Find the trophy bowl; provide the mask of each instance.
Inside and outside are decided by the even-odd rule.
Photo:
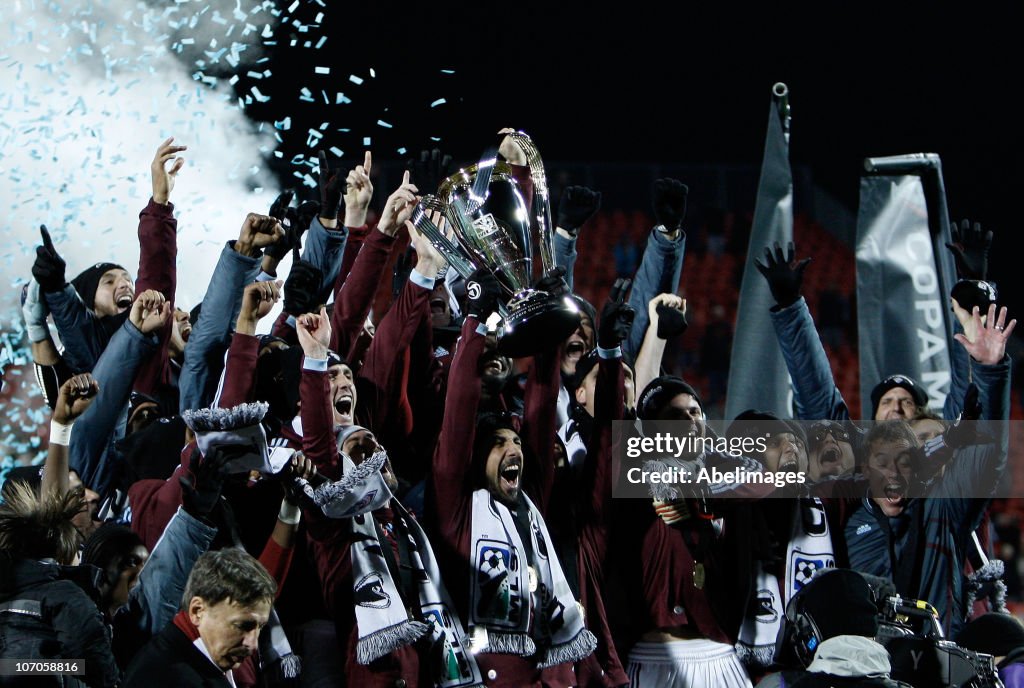
[[[568,297],[556,296],[531,287],[534,234],[528,205],[509,165],[503,162],[489,162],[468,167],[446,179],[439,188],[438,198],[460,248],[475,265],[485,267],[493,273],[505,292],[507,298],[498,332],[498,347],[502,353],[511,357],[528,356],[549,348],[569,337],[580,324],[579,313],[574,301]],[[537,217],[550,216],[547,207]],[[547,234],[541,231],[540,241],[547,241]],[[543,258],[551,251],[542,251]],[[545,265],[545,273],[552,267]]]

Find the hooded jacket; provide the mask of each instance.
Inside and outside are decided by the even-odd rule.
[[[50,560],[12,559],[4,555],[0,560],[0,646],[3,656],[42,660],[77,659],[84,661],[84,682],[91,687],[117,686],[120,674],[111,649],[109,631],[97,606],[83,588],[68,578],[68,574],[82,575],[97,570],[90,567],[63,567]]]

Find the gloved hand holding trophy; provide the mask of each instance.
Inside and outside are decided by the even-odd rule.
[[[489,149],[477,164],[461,170],[442,181],[435,195],[425,195],[413,213],[412,223],[448,261],[450,266],[465,279],[478,268],[490,270],[501,285],[506,297],[498,308],[502,320],[497,332],[499,351],[510,357],[530,356],[565,339],[579,326],[579,313],[573,299],[534,288],[533,269],[534,238],[538,242],[544,275],[553,270],[552,227],[549,192],[541,156],[527,133],[512,131],[506,136],[525,156],[533,186],[532,202],[528,204],[508,162],[498,159],[497,149]],[[440,212],[453,231],[453,241],[430,218]]]

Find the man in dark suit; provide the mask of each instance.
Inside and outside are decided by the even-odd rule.
[[[276,590],[274,579],[256,559],[237,548],[204,553],[196,563],[189,577],[183,598],[183,608],[169,625],[137,654],[127,672],[125,687],[159,688],[163,686],[216,688],[235,687],[238,683],[232,672],[240,669],[257,650],[260,631],[267,622]]]

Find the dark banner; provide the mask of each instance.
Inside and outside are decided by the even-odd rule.
[[[940,163],[937,156],[920,154],[867,160],[868,172],[861,179],[856,252],[860,371],[862,418],[871,416],[870,390],[883,378],[897,374],[912,377],[928,391],[930,407],[940,412],[950,385],[952,334],[952,317],[948,295],[955,281],[955,265],[944,245],[950,237]]]
[[[769,309],[775,304],[766,281],[754,265],[755,260],[763,260],[764,248],[777,241],[784,247],[793,237],[792,177],[789,160],[789,129],[790,113],[787,87],[780,83],[773,87],[763,159],[752,227],[741,286],[729,375],[725,418],[733,418],[746,409],[756,409],[790,417],[791,394],[789,375],[769,315]]]

